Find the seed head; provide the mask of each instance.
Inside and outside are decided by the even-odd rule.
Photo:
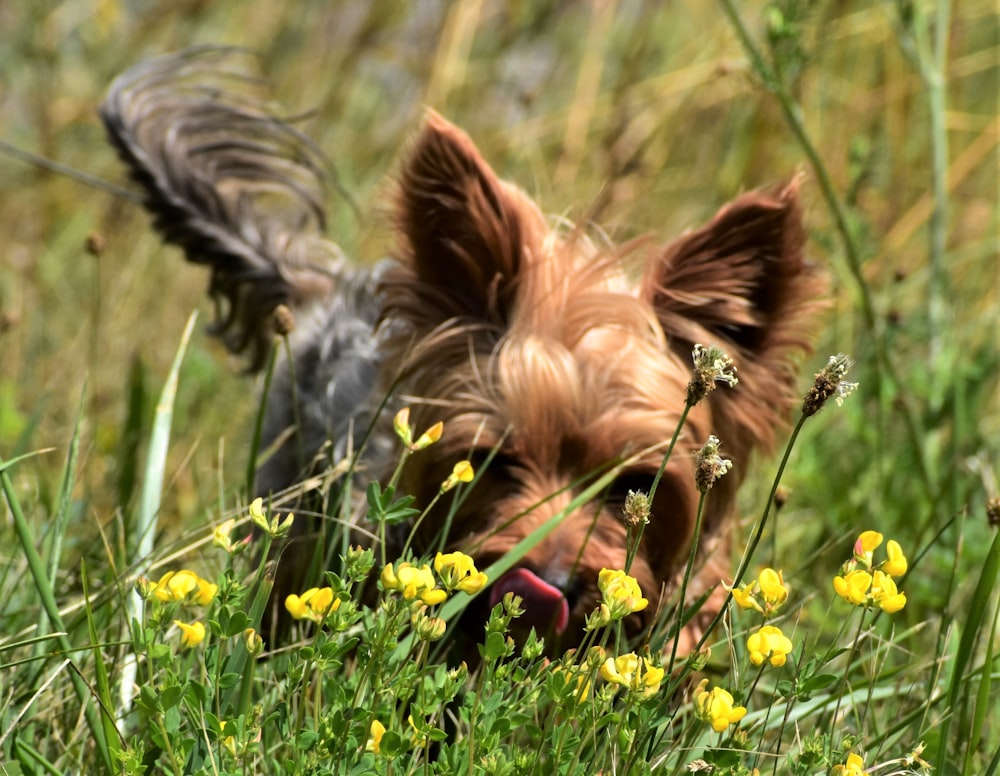
[[[694,374],[687,388],[687,404],[692,407],[699,402],[715,389],[717,382],[727,383],[731,388],[737,384],[736,369],[732,360],[724,350],[716,345],[712,345],[707,348],[697,343],[693,349],[692,354],[694,365]]]
[[[844,399],[852,393],[857,387],[858,383],[846,382],[844,378],[854,362],[847,355],[839,354],[830,358],[826,367],[816,374],[814,383],[806,395],[802,407],[803,416],[809,417],[817,413],[832,396],[839,407]]]
[[[730,459],[724,459],[719,455],[720,441],[716,436],[710,435],[708,440],[698,453],[696,460],[695,482],[700,492],[705,493],[712,488],[715,482],[731,470],[733,463]]]

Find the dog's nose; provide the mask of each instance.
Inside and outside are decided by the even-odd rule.
[[[526,568],[515,568],[504,575],[491,587],[491,607],[496,605],[506,593],[512,593],[522,598],[522,607],[525,613],[517,622],[527,628],[534,627],[539,634],[550,632],[560,635],[567,627],[569,616],[569,606],[566,598],[561,591]]]

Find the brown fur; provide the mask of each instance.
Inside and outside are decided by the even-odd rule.
[[[325,465],[359,452],[358,470],[388,478],[399,456],[390,421],[397,408],[409,405],[418,431],[444,420],[443,441],[411,457],[399,484],[422,508],[432,502],[455,462],[469,457],[479,476],[458,504],[444,498],[419,528],[413,549],[458,548],[474,554],[481,568],[502,557],[539,526],[567,512],[549,534],[517,562],[549,604],[570,610],[563,643],[578,641],[584,619],[598,601],[597,578],[601,568],[622,568],[626,558],[622,505],[628,490],[648,490],[683,410],[694,344],[721,344],[738,364],[740,385],[718,390],[691,411],[659,488],[632,571],[652,605],[633,627],[647,621],[674,585],[690,550],[698,501],[691,456],[714,432],[737,466],[712,489],[707,501],[700,573],[691,587],[691,600],[714,589],[704,613],[718,611],[726,562],[723,548],[732,522],[735,493],[754,449],[771,450],[795,397],[796,354],[809,346],[808,320],[823,286],[802,258],[805,239],[796,179],[772,190],[744,193],[720,211],[707,225],[663,246],[648,242],[619,249],[593,243],[581,230],[552,228],[528,196],[496,176],[465,133],[431,112],[400,175],[396,208],[399,238],[395,260],[367,268],[350,267],[338,247],[323,236],[323,157],[307,137],[269,112],[267,100],[255,91],[259,81],[240,76],[245,51],[204,47],[142,63],[115,81],[102,107],[102,118],[162,236],[212,272],[210,290],[218,310],[217,331],[233,351],[249,354],[252,369],[267,363],[278,305],[294,309],[297,323],[290,337],[295,367],[280,363],[268,399],[263,442],[276,450],[257,474],[261,494],[278,492]],[[298,591],[316,550],[311,524],[299,529],[299,540],[279,562],[276,592]],[[609,471],[618,476],[598,497],[569,510],[582,490]],[[388,556],[403,550],[392,536]],[[703,617],[686,633],[689,646]]]

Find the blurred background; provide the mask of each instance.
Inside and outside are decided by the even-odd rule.
[[[804,172],[810,257],[831,276],[831,303],[818,352],[806,361],[802,389],[833,352],[853,354],[859,393],[809,422],[785,481],[788,499],[770,539],[787,566],[806,567],[833,542],[847,546],[861,528],[876,528],[906,543],[907,553],[930,547],[925,567],[946,573],[986,552],[986,499],[998,496],[994,477],[1000,438],[997,336],[1000,327],[998,224],[1000,25],[993,0],[951,3],[831,0],[740,3],[735,18],[713,2],[307,1],[285,3],[225,0],[4,0],[0,10],[0,457],[44,451],[11,470],[23,504],[42,531],[52,512],[75,423],[81,423],[72,541],[63,557],[106,558],[99,536],[114,544],[129,519],[153,408],[189,313],[203,311],[182,371],[161,523],[165,541],[203,527],[236,502],[255,408],[255,385],[204,331],[210,316],[204,273],[184,264],[178,251],[162,247],[143,212],[114,189],[128,184],[97,120],[96,108],[110,80],[143,58],[201,43],[237,44],[255,51],[276,103],[325,149],[337,173],[329,198],[331,235],[359,262],[376,260],[390,248],[392,231],[386,208],[396,165],[429,105],[466,129],[501,176],[520,184],[553,216],[592,221],[618,242],[649,233],[664,240],[700,223],[736,193]],[[747,516],[756,514],[775,467],[759,461],[744,496]],[[932,605],[940,589],[936,575],[911,575],[907,593]],[[762,56],[756,64],[740,37],[745,34]]]

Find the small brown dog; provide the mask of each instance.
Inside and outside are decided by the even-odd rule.
[[[257,490],[272,493],[351,455],[372,478],[388,478],[399,458],[391,418],[404,405],[418,431],[442,419],[446,430],[441,442],[409,459],[399,486],[426,507],[459,459],[472,460],[478,476],[459,501],[442,500],[416,530],[413,546],[417,554],[439,547],[469,551],[483,569],[557,514],[553,529],[492,586],[491,602],[510,590],[526,599],[524,622],[574,643],[599,599],[597,580],[601,568],[621,569],[627,560],[622,505],[629,490],[648,491],[683,410],[694,344],[720,344],[739,368],[739,386],[717,391],[691,411],[659,487],[632,571],[651,604],[646,619],[674,584],[690,550],[698,500],[690,455],[715,433],[738,466],[711,491],[706,505],[704,547],[723,536],[749,453],[771,447],[794,396],[795,352],[809,346],[803,325],[822,286],[803,260],[804,233],[796,183],[742,195],[719,212],[709,224],[666,245],[621,251],[590,240],[578,230],[554,228],[525,193],[498,178],[463,131],[431,112],[402,167],[397,194],[398,253],[373,267],[352,269],[323,234],[323,157],[295,128],[271,115],[234,68],[244,53],[212,47],[143,63],[114,82],[101,112],[111,138],[145,195],[145,202],[165,240],[212,270],[210,292],[220,308],[218,331],[233,352],[250,352],[254,369],[266,363],[274,338],[276,311],[294,310],[293,363],[279,365],[269,400],[264,442],[278,449],[261,470]],[[293,591],[317,544],[303,541],[280,561],[278,590]],[[691,594],[700,594],[725,576],[725,557],[707,561]],[[609,470],[619,474],[596,498],[567,509],[584,487]]]

